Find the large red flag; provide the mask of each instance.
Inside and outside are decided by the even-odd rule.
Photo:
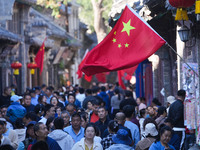
[[[36,55],[35,60],[36,63],[38,68],[40,69],[40,75],[42,73],[43,69],[44,54],[45,52],[45,43],[46,37],[42,44],[39,50]]]
[[[111,31],[105,38],[102,42],[97,45],[94,49],[90,51],[86,57],[81,69],[86,75],[91,75],[103,72],[107,72],[126,69],[135,66],[141,62],[146,59],[158,50],[162,45],[167,42],[157,34],[131,7],[127,6],[126,7],[117,23]]]

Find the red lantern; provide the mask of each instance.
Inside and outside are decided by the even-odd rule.
[[[31,74],[34,74],[35,72],[36,67],[37,69],[37,64],[34,62],[30,63],[26,66],[30,69],[31,69]]]
[[[169,0],[169,2],[172,6],[177,8],[177,12],[176,15],[175,20],[188,20],[187,10],[186,9],[187,7],[191,7],[195,2],[195,0]]]
[[[15,69],[14,70],[14,75],[19,75],[19,68],[23,67],[21,66],[23,65],[19,62],[17,61],[11,64],[11,68]]]

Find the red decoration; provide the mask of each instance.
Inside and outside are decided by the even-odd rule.
[[[173,7],[180,8],[184,8],[191,7],[195,2],[195,0],[169,0],[169,2]]]
[[[30,69],[31,69],[31,74],[34,74],[36,67],[37,69],[37,64],[34,62],[30,63],[26,66]]]
[[[15,69],[14,70],[14,75],[19,75],[19,70],[22,66],[23,65],[19,62],[17,61],[11,64],[11,68]]]
[[[100,43],[87,54],[83,62],[80,67],[80,71],[84,72],[86,75],[90,76],[98,73],[115,71],[120,70],[127,69],[133,67],[137,65],[149,57],[159,49],[163,45],[167,42],[159,36],[146,22],[144,22],[142,18],[130,7],[126,6],[126,7],[121,16],[114,27],[108,35],[104,39],[101,43]]]

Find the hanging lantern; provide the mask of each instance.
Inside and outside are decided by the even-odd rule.
[[[188,20],[188,17],[186,8],[191,7],[195,2],[195,0],[169,0],[169,2],[172,6],[177,8],[177,12],[176,15],[175,20]]]
[[[23,67],[21,66],[23,65],[19,62],[17,61],[11,64],[11,68],[15,69],[14,70],[14,75],[19,75],[19,68]]]
[[[37,64],[34,62],[30,63],[26,66],[30,69],[32,70],[30,71],[32,75],[33,74],[35,73],[35,71],[36,67],[37,69]]]

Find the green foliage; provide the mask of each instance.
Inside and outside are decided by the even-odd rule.
[[[90,0],[77,0],[77,2],[80,6],[79,16],[81,21],[88,25],[89,28],[93,31],[94,31],[94,26],[93,28],[94,20],[94,16],[92,4]]]
[[[81,6],[80,9],[79,16],[81,21],[88,25],[89,29],[92,31],[94,31],[94,18],[93,7],[91,1],[92,0],[77,0],[77,3]],[[109,18],[108,13],[110,12],[112,5],[112,0],[103,0],[103,5],[102,3],[103,8],[106,8],[104,12],[103,10],[103,17],[105,20],[105,24],[108,24],[108,20]]]
[[[59,17],[59,13],[60,7],[62,3],[65,5],[67,5],[67,0],[37,0],[37,5],[39,5],[43,7],[52,9],[52,16],[56,17],[55,18]]]

